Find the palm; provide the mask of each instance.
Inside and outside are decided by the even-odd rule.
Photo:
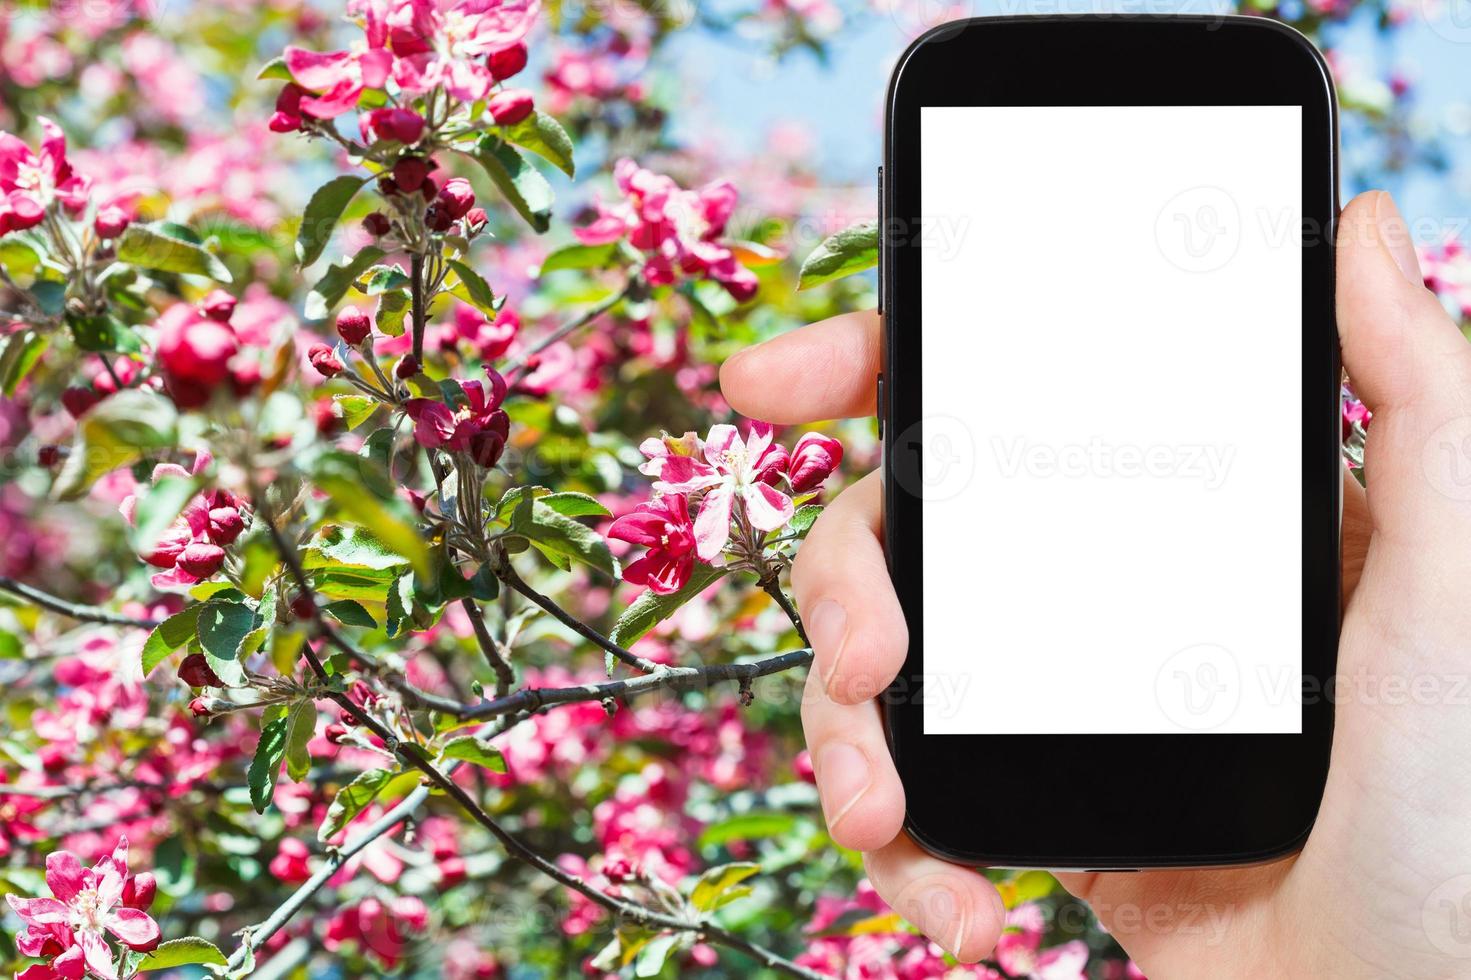
[[[1366,449],[1367,494],[1346,473],[1343,524],[1344,623],[1340,637],[1333,758],[1320,816],[1301,853],[1270,865],[1236,869],[1058,875],[1067,888],[1086,901],[1149,976],[1445,976],[1471,957],[1471,936],[1455,916],[1471,909],[1471,854],[1462,824],[1471,807],[1471,694],[1463,653],[1471,628],[1471,564],[1464,559],[1471,536],[1471,487],[1457,468],[1471,463],[1471,348],[1422,283],[1408,234],[1386,194],[1365,194],[1342,215],[1338,244],[1338,317],[1345,364],[1374,416]],[[922,853],[900,832],[905,802],[871,698],[894,677],[908,644],[882,558],[879,484],[872,474],[836,499],[813,528],[793,574],[794,587],[817,654],[802,714],[830,832],[840,844],[861,850],[878,891],[936,942],[967,963],[991,952],[1005,912],[985,879]],[[869,412],[880,351],[878,319],[871,314],[842,317],[778,338],[727,362],[721,379],[730,402],[745,414],[783,424]]]

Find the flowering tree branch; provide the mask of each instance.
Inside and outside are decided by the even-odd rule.
[[[80,621],[148,629],[156,627],[159,621],[128,616],[92,606],[70,602],[8,577],[0,576],[0,589],[21,597],[38,606]]]
[[[821,975],[709,922],[692,920],[657,910],[605,892],[541,855],[491,817],[452,777],[452,772],[441,771],[416,743],[404,741],[342,692],[328,689],[321,695],[335,702],[345,714],[376,736],[399,762],[419,770],[503,845],[507,853],[621,918],[642,926],[691,933],[750,955],[763,964],[791,976],[819,980]],[[271,518],[262,498],[256,503],[278,553],[304,596],[316,607],[316,596],[300,562]],[[314,620],[323,637],[350,655],[362,659],[317,613]],[[301,651],[315,677],[326,686],[332,679],[309,643]],[[810,651],[801,651],[786,664],[791,666],[810,658]]]

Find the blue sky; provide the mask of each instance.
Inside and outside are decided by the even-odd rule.
[[[792,52],[778,64],[763,56],[760,43],[748,39],[740,43],[699,31],[686,32],[668,51],[695,105],[677,116],[677,135],[691,139],[714,131],[741,149],[754,150],[772,124],[793,120],[811,128],[818,148],[817,166],[835,183],[870,181],[880,155],[880,106],[890,67],[910,37],[892,17],[859,6],[833,42],[827,66],[805,51]],[[1441,15],[1416,15],[1406,25],[1386,36],[1375,30],[1372,19],[1364,15],[1332,31],[1333,43],[1374,77],[1398,69],[1415,81],[1414,124],[1416,133],[1435,133],[1450,165],[1449,171],[1417,173],[1383,182],[1397,195],[1408,218],[1429,217],[1454,222],[1471,214],[1471,24],[1460,26]],[[961,0],[978,15],[1044,9],[1037,3],[1018,4],[1015,0]],[[1356,160],[1375,153],[1361,135],[1345,129],[1344,159]],[[1116,9],[1166,11],[1167,4],[1114,3]],[[1075,3],[1040,0],[1049,9],[1075,9]],[[1345,194],[1365,189],[1346,175]],[[1212,12],[1197,2],[1189,5],[1193,12]],[[925,0],[904,0],[916,10]]]

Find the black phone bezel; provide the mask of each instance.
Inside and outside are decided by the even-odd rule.
[[[906,830],[921,847],[947,860],[974,865],[1094,870],[1210,866],[1268,861],[1300,849],[1315,820],[1327,774],[1334,714],[1328,684],[1335,670],[1339,617],[1339,533],[1342,486],[1339,350],[1334,315],[1334,238],[1338,216],[1337,113],[1331,73],[1311,42],[1287,26],[1262,18],[1229,16],[1059,15],[971,19],[943,25],[918,38],[898,61],[888,91],[881,191],[880,293],[886,343],[879,409],[884,445],[886,540],[892,578],[909,624],[911,644],[904,667],[883,698],[888,739],[907,796]],[[1255,105],[1302,105],[1303,342],[1303,734],[929,736],[923,735],[922,505],[901,486],[920,475],[912,442],[924,438],[921,414],[919,246],[918,227],[921,105]]]

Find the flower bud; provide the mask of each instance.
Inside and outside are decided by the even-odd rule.
[[[806,433],[797,443],[792,451],[788,472],[788,479],[793,492],[802,493],[817,489],[840,464],[843,456],[842,446],[836,439],[817,433]]]
[[[157,887],[156,877],[150,872],[143,871],[131,876],[124,883],[122,898],[122,904],[127,907],[146,912],[152,905],[156,895]]]
[[[438,189],[438,183],[432,178],[426,177],[419,187],[419,192],[425,202],[434,202]]]
[[[411,377],[419,372],[420,368],[418,360],[411,354],[406,354],[398,363],[395,368],[395,377],[401,380]]]
[[[474,205],[475,197],[473,189],[469,181],[463,178],[451,178],[440,189],[437,196],[437,202],[449,215],[452,219],[458,219],[465,216]]]
[[[262,379],[262,373],[260,363],[253,358],[237,359],[231,363],[231,389],[239,397],[246,397],[259,385]]]
[[[425,211],[425,224],[431,231],[440,232],[447,232],[453,225],[454,219],[440,203],[436,202]]]
[[[131,222],[131,218],[125,210],[114,205],[100,207],[94,219],[94,230],[101,239],[115,239],[123,233]]]
[[[79,386],[72,386],[67,388],[62,392],[61,401],[67,412],[74,418],[80,418],[83,414],[100,400],[99,395],[90,388]]]
[[[230,506],[212,508],[208,514],[208,537],[215,543],[222,546],[232,543],[244,529],[245,523],[237,508]]]
[[[62,455],[60,447],[55,444],[45,444],[38,448],[37,460],[40,465],[47,468],[53,467],[60,462]]]
[[[344,371],[344,366],[338,358],[331,347],[323,343],[319,343],[312,346],[308,352],[308,359],[313,368],[325,378],[331,378]]]
[[[391,221],[381,212],[375,211],[366,216],[363,220],[362,224],[365,231],[375,237],[381,237],[390,233],[391,229]]]
[[[501,82],[517,74],[526,67],[528,59],[528,48],[524,43],[518,42],[511,46],[492,53],[487,58],[487,65],[495,82]]]
[[[393,107],[383,107],[366,113],[363,120],[364,136],[371,134],[375,138],[392,140],[405,144],[412,144],[418,141],[424,132],[425,120],[419,113],[409,109]]]
[[[196,717],[208,717],[211,713],[211,707],[215,699],[208,699],[201,697],[195,697],[189,704],[189,709],[192,715]]]
[[[212,543],[196,541],[188,545],[178,556],[177,566],[196,578],[205,579],[215,574],[223,564],[225,557],[224,549]]]
[[[397,182],[392,176],[381,177],[378,183],[378,188],[381,194],[391,197],[402,193],[402,189]]]
[[[350,346],[355,347],[363,342],[371,333],[372,324],[368,315],[358,308],[349,306],[340,311],[336,319],[336,329],[339,336]]]
[[[532,93],[524,89],[506,89],[492,96],[487,105],[487,110],[496,124],[504,126],[514,125],[526,119],[533,112],[534,102]]]
[[[398,189],[411,193],[418,190],[426,178],[429,172],[429,168],[426,162],[422,157],[409,156],[400,159],[393,167],[392,177]]]
[[[465,231],[467,235],[472,237],[478,235],[484,228],[488,220],[487,212],[483,208],[473,207],[465,214],[464,219]]]
[[[198,653],[187,655],[178,668],[178,677],[188,685],[195,688],[210,687],[224,687],[223,682],[214,672],[203,655]]]
[[[299,620],[310,620],[317,617],[317,608],[313,598],[305,593],[299,593],[292,601],[290,605],[291,611]]]
[[[199,309],[207,317],[218,322],[228,322],[237,304],[237,298],[222,289],[214,289],[200,302]]]
[[[348,734],[348,729],[343,723],[333,722],[325,727],[324,732],[324,737],[330,742],[334,744],[341,744],[342,739]]]

